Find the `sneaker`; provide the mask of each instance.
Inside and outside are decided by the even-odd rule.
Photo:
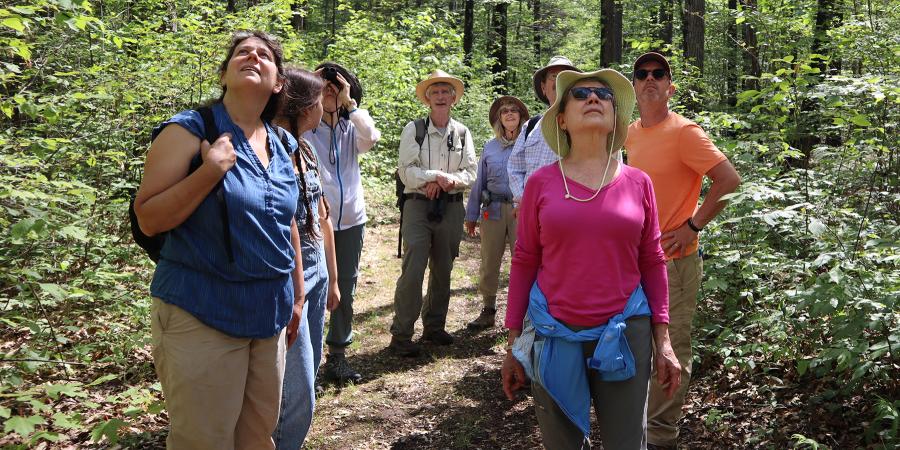
[[[343,384],[349,382],[356,384],[361,381],[362,376],[351,367],[344,354],[340,353],[336,353],[327,355],[326,362],[324,366],[323,376],[326,380],[333,381]]]
[[[394,353],[395,355],[405,357],[417,357],[421,352],[421,347],[410,340],[402,340],[395,337],[392,337],[388,350]]]
[[[446,331],[442,329],[439,330],[425,331],[422,336],[422,340],[435,343],[435,344],[444,346],[452,344],[454,340],[453,336]]]
[[[495,323],[496,309],[494,308],[490,308],[484,307],[477,318],[471,322],[467,324],[467,328],[472,329],[485,329],[493,327]]]

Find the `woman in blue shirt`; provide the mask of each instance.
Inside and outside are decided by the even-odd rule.
[[[287,356],[280,417],[274,436],[277,449],[297,449],[302,445],[310,428],[315,404],[315,379],[322,356],[325,310],[333,311],[340,302],[334,247],[334,236],[319,174],[319,162],[309,142],[299,137],[299,146],[292,156],[300,190],[296,218],[300,231],[306,305],[305,320],[301,321],[298,343],[288,350]],[[297,137],[317,126],[323,114],[322,97],[324,82],[317,74],[305,70],[289,68],[285,70],[286,83],[278,115],[275,122]]]
[[[269,121],[274,117],[283,83],[281,46],[272,36],[259,32],[235,33],[227,55],[220,67],[221,98],[210,107],[218,131],[223,134],[213,143],[204,141],[204,119],[195,111],[183,111],[155,128],[134,208],[141,230],[149,236],[167,233],[151,286],[151,317],[154,361],[163,389],[170,421],[167,448],[274,449],[272,434],[278,418],[286,348],[295,338],[303,306],[302,266],[299,261],[299,235],[294,217],[298,189],[289,155]],[[194,171],[189,170],[198,152],[202,161]]]
[[[528,121],[529,113],[524,103],[516,97],[502,96],[494,101],[489,111],[489,120],[496,137],[485,143],[477,173],[477,178],[470,193],[466,209],[465,226],[470,237],[475,237],[475,231],[480,219],[481,245],[481,258],[479,290],[483,298],[483,308],[479,316],[467,325],[471,329],[482,329],[494,326],[496,311],[496,295],[499,283],[499,276],[503,255],[508,245],[511,256],[515,246],[517,225],[507,173],[507,164],[512,148],[524,124]]]

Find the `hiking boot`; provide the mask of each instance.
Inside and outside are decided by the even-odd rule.
[[[422,340],[434,343],[438,345],[444,346],[452,344],[454,340],[453,336],[446,331],[441,329],[439,330],[432,330],[423,332]]]
[[[494,308],[490,308],[484,307],[479,316],[474,320],[467,324],[467,328],[472,329],[485,329],[493,327],[495,323],[496,309]]]
[[[652,443],[647,443],[647,450],[675,450],[678,448],[674,445],[670,446],[651,444]]]
[[[324,366],[323,376],[326,380],[333,381],[343,384],[349,382],[356,384],[361,381],[362,376],[352,368],[343,353],[336,353],[334,354],[328,354]]]
[[[392,337],[388,350],[398,356],[407,357],[416,357],[420,355],[421,351],[421,347],[410,340],[402,340],[395,337]]]

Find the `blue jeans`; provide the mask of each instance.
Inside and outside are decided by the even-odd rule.
[[[328,277],[323,245],[320,240],[310,247],[304,240],[303,250],[304,280],[306,295],[303,315],[306,320],[301,321],[298,339],[287,352],[280,414],[278,424],[273,435],[277,449],[298,450],[305,440],[311,426],[315,404],[315,380],[322,355],[322,350],[328,282]]]

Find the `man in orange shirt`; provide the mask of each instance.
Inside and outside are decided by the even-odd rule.
[[[669,329],[673,347],[682,368],[682,384],[671,398],[666,398],[663,388],[652,375],[647,409],[648,427],[648,448],[675,448],[678,434],[677,426],[691,373],[691,327],[702,274],[702,261],[698,253],[698,234],[728,204],[720,198],[734,191],[740,183],[740,178],[732,165],[697,124],[668,109],[668,101],[675,91],[669,62],[661,54],[650,52],[640,56],[634,64],[633,79],[641,119],[630,125],[625,146],[629,164],[642,170],[650,176],[657,200],[662,246],[666,254],[670,304],[670,320]],[[712,182],[702,204],[698,205],[703,176],[709,177]]]

